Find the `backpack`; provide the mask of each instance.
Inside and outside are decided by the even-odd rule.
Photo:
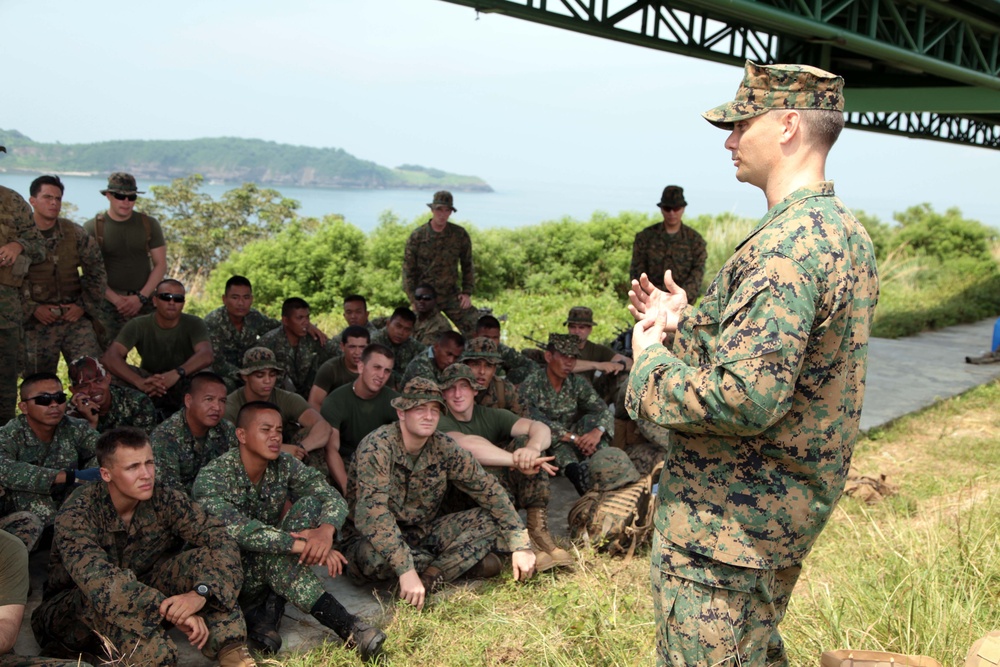
[[[599,551],[614,556],[624,554],[626,562],[630,560],[636,550],[650,539],[655,513],[656,496],[653,492],[653,487],[658,481],[663,465],[661,460],[649,474],[642,477],[637,481],[612,490],[603,491],[594,489],[587,491],[570,509],[568,520],[571,538],[593,547]]]

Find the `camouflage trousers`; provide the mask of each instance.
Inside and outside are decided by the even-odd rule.
[[[496,467],[485,467],[485,470],[496,477],[508,494],[516,509],[525,509],[539,507],[547,509],[550,497],[550,488],[548,476],[544,471],[533,475],[526,475],[515,469]],[[450,484],[440,511],[442,515],[479,507],[473,499]],[[523,447],[528,439],[525,435],[512,440],[504,449],[511,452]]]
[[[93,327],[97,335],[98,343],[101,350],[106,350],[110,343],[114,341],[128,319],[121,315],[110,301],[103,299]],[[152,313],[155,309],[151,302],[142,306],[137,316]]]
[[[0,328],[0,424],[5,424],[15,417],[15,411],[18,400],[17,393],[18,376],[21,368],[19,354],[22,332],[20,327],[13,328]]]
[[[244,581],[239,598],[240,606],[247,610],[262,603],[269,589],[293,604],[307,614],[325,591],[319,578],[310,566],[299,564],[299,555],[275,553],[252,552],[241,550]],[[309,529],[318,526],[322,510],[321,504],[316,498],[306,497],[293,504],[279,525],[280,529],[287,532]]]
[[[571,442],[565,442],[553,438],[552,444],[546,455],[556,457],[555,463],[562,472],[568,464],[586,462],[589,457],[584,456]],[[589,432],[598,426],[600,422],[600,415],[586,414],[568,428],[569,432],[579,435]],[[604,433],[597,445],[597,449],[602,449],[611,445],[613,440],[613,433]]]
[[[477,323],[481,315],[479,309],[475,307],[463,308],[459,301],[459,294],[438,294],[436,300],[438,307],[454,324],[461,334],[469,340],[475,336]]]
[[[651,555],[651,578],[656,629],[657,665],[677,667],[735,667],[786,666],[787,662],[777,626],[783,616],[801,567],[797,566],[783,570],[759,570],[732,566],[682,550],[668,540],[657,529],[654,533]]]
[[[33,552],[44,530],[45,523],[37,514],[27,511],[16,511],[0,518],[0,529],[12,534],[23,542],[30,553]]]
[[[127,628],[97,612],[87,595],[77,587],[59,592],[42,602],[32,615],[31,625],[38,644],[42,646],[58,642],[72,650],[108,655],[99,642],[98,633],[109,641],[116,654],[110,658],[125,656],[124,665],[177,665],[177,647],[166,633],[169,624],[165,621],[154,622],[159,618],[158,608],[138,609],[126,598],[115,602],[123,612],[132,612],[125,616]],[[142,583],[170,596],[191,592],[200,580],[199,576],[213,556],[211,550],[199,548],[186,551],[164,561],[153,571],[140,579]],[[202,652],[206,657],[214,658],[220,649],[230,644],[245,644],[246,628],[239,605],[229,609],[216,608],[211,599],[198,614],[203,618],[210,632],[208,642]]]
[[[62,660],[54,658],[44,657],[33,657],[21,656],[13,653],[10,653],[0,656],[0,667],[91,667],[90,663],[79,661],[81,660]]]
[[[399,527],[402,535],[410,549],[416,571],[422,572],[432,565],[440,569],[446,581],[452,581],[471,568],[490,552],[508,549],[506,542],[502,537],[496,523],[487,510],[476,508],[460,512],[439,516],[428,524],[420,527]],[[343,552],[348,561],[347,573],[352,580],[359,583],[391,580],[398,577],[392,567],[375,549],[369,540],[360,537],[345,546]]]
[[[68,363],[81,356],[99,357],[103,351],[98,345],[96,335],[90,319],[83,317],[74,323],[60,322],[50,325],[44,325],[36,321],[25,327],[23,341],[24,376],[39,372],[56,372],[61,352]]]

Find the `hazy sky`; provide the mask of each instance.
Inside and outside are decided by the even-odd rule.
[[[741,69],[584,36],[498,15],[477,16],[473,10],[437,0],[340,0],[281,2],[219,0],[129,3],[1,0],[0,17],[4,89],[0,128],[18,130],[36,140],[70,143],[120,139],[181,139],[216,136],[235,136],[341,149],[388,166],[412,163],[481,176],[499,189],[515,184],[567,193],[573,188],[608,191],[606,210],[649,209],[666,183],[682,184],[693,211],[760,216],[766,207],[759,191],[736,181],[722,132],[707,124],[699,113],[732,98],[741,78]],[[832,154],[827,170],[847,204],[888,218],[892,212],[927,200],[940,210],[958,205],[966,215],[1000,227],[994,191],[1000,156],[996,151],[847,130]],[[637,201],[634,192],[647,188],[651,194]]]

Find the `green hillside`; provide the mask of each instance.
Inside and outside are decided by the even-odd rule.
[[[415,165],[403,165],[394,169],[359,159],[341,149],[295,146],[260,140],[225,137],[175,141],[149,140],[110,141],[87,144],[38,143],[15,130],[0,130],[0,142],[8,148],[8,156],[0,162],[0,170],[15,172],[38,172],[86,175],[104,175],[113,171],[127,171],[145,180],[170,180],[199,172],[209,181],[229,183],[253,182],[277,186],[377,189],[396,188],[446,188],[458,191],[492,191],[491,187],[479,177],[454,174]]]

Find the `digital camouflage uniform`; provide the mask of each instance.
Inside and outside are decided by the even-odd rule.
[[[428,347],[415,340],[412,336],[399,345],[393,344],[384,327],[372,334],[371,343],[377,343],[385,346],[393,351],[394,357],[391,386],[395,388],[402,388],[402,378],[409,363],[415,358],[426,351]]]
[[[186,407],[182,409],[155,428],[150,438],[157,468],[157,484],[176,488],[190,495],[193,483],[198,473],[206,464],[232,449],[239,448],[234,425],[224,418],[215,426],[211,428],[203,439],[194,438],[186,419]]]
[[[179,491],[155,486],[152,498],[139,503],[128,526],[120,518],[104,482],[92,482],[72,496],[57,517],[47,580],[42,603],[32,616],[32,628],[40,646],[57,641],[72,649],[98,653],[96,632],[104,636],[135,665],[177,665],[176,645],[166,634],[166,625],[158,609],[167,597],[193,591],[200,582],[210,588],[209,600],[199,613],[211,632],[203,654],[212,658],[225,646],[245,643],[246,627],[236,599],[243,581],[238,547],[219,521]]]
[[[424,345],[431,346],[436,342],[440,333],[454,330],[451,324],[441,311],[436,311],[432,316],[422,319],[417,313],[417,319],[413,328],[412,337]]]
[[[771,208],[723,266],[698,307],[683,312],[671,351],[654,344],[637,357],[629,382],[626,404],[631,415],[672,429],[671,444],[660,481],[652,566],[659,660],[676,664],[788,664],[777,629],[804,560],[842,493],[858,430],[864,392],[868,338],[879,290],[873,246],[864,228],[835,195],[831,182],[821,182],[795,191]],[[818,69],[795,66],[760,67],[749,62],[736,102],[705,113],[706,119],[723,127],[737,119],[733,111],[781,108],[796,96],[808,106],[842,111],[841,79]],[[768,86],[809,92],[775,94]],[[727,600],[732,612],[725,615],[715,600]]]
[[[281,326],[281,322],[267,316],[255,309],[251,309],[244,318],[241,330],[237,330],[231,321],[225,307],[219,307],[206,315],[204,321],[209,332],[214,354],[212,370],[224,378],[230,393],[243,384],[238,372],[241,367],[243,356],[249,349],[259,345],[259,339],[265,334]]]
[[[434,357],[433,347],[428,347],[424,352],[417,356],[407,365],[402,380],[404,384],[414,377],[423,377],[440,384],[443,371],[438,369]]]
[[[44,526],[50,525],[68,490],[56,488],[53,496],[53,486],[58,473],[70,469],[78,469],[96,466],[95,454],[98,435],[87,422],[65,416],[56,427],[51,443],[42,442],[35,434],[24,415],[20,415],[0,428],[0,512],[0,528],[18,536],[32,550]]]
[[[260,337],[256,345],[273,350],[278,363],[284,371],[283,379],[288,390],[295,392],[307,399],[317,371],[320,366],[335,355],[337,345],[329,339],[325,346],[308,334],[299,338],[297,345],[291,346],[283,327],[279,326]]]
[[[521,384],[539,365],[515,349],[500,342],[498,346],[501,362],[501,366],[507,379],[515,385]]]
[[[22,314],[20,288],[29,265],[44,258],[45,249],[44,242],[34,222],[32,210],[20,195],[6,187],[0,186],[0,246],[15,240],[24,249],[13,266],[0,266],[0,423],[5,423],[14,417],[17,400],[17,379],[21,366],[19,359],[22,331]]]
[[[518,391],[510,381],[503,377],[494,375],[489,385],[483,390],[477,393],[475,400],[477,404],[485,407],[509,410],[519,416],[524,416],[524,408],[520,400]]]
[[[644,229],[637,234],[634,240],[630,270],[630,279],[638,279],[641,274],[645,272],[653,284],[663,290],[663,277],[666,270],[671,270],[674,282],[686,291],[689,302],[693,303],[701,292],[707,255],[707,244],[699,233],[683,223],[677,233],[671,234],[665,230],[663,222],[659,222]]]
[[[81,356],[99,357],[103,350],[99,347],[93,323],[98,317],[107,284],[106,272],[101,252],[95,240],[78,225],[63,218],[59,218],[50,230],[41,233],[46,247],[46,255],[43,261],[32,264],[22,286],[24,321],[25,376],[39,372],[56,372],[61,351],[67,363]],[[47,305],[61,314],[60,305],[73,303],[83,308],[87,314],[73,323],[61,319],[50,325],[42,324],[34,315],[37,307]]]
[[[130,387],[125,387],[112,384],[109,388],[111,396],[111,404],[107,414],[99,416],[96,432],[103,433],[117,427],[129,426],[142,429],[150,436],[157,424],[155,407],[149,396]],[[70,416],[82,418],[76,410],[74,405],[67,410]]]
[[[194,486],[194,498],[226,525],[226,529],[239,545],[244,569],[244,585],[239,597],[242,608],[247,609],[261,603],[269,588],[307,614],[325,591],[319,578],[309,566],[299,564],[299,555],[290,554],[294,541],[290,532],[318,527],[322,523],[333,525],[339,531],[347,515],[347,505],[338,492],[326,482],[322,474],[285,453],[269,463],[259,484],[253,484],[247,475],[238,450],[234,449],[209,464],[199,473]],[[294,503],[284,515],[286,500]]]
[[[445,581],[454,580],[494,550],[510,551],[530,548],[528,535],[506,493],[495,477],[486,473],[470,454],[441,432],[434,432],[416,457],[409,456],[404,449],[399,422],[381,427],[362,440],[351,467],[348,483],[349,520],[342,534],[342,551],[349,561],[348,574],[356,582],[394,579],[412,569],[422,572],[432,565],[441,570]],[[475,499],[481,507],[453,514],[438,516],[449,482]]]

